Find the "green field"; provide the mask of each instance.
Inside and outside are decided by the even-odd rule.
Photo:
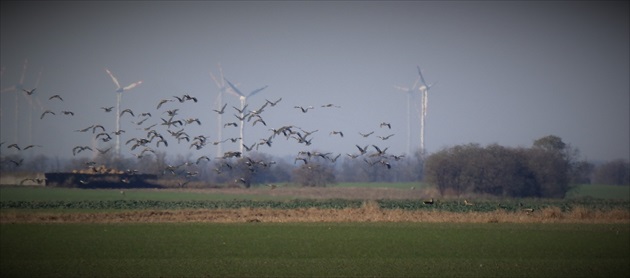
[[[316,276],[393,277],[628,277],[630,270],[630,229],[629,225],[527,224],[342,223],[284,224],[257,223],[235,224],[139,224],[13,224],[0,226],[0,271],[3,277],[191,277],[253,277],[274,276],[311,277]]]
[[[287,197],[256,194],[236,194],[214,193],[195,191],[179,191],[153,190],[144,190],[124,189],[125,194],[121,196],[120,189],[86,189],[64,188],[42,187],[0,187],[0,201],[95,201],[128,200],[178,201],[187,200],[232,200],[236,199],[259,200],[277,200],[288,199]]]
[[[611,199],[630,200],[630,186],[608,185],[579,185],[568,192],[567,197],[570,198],[579,198],[588,197],[604,199]]]
[[[132,189],[125,190],[125,195],[121,195],[119,189],[81,189],[67,188],[6,186],[0,188],[0,202],[8,201],[105,201],[126,199],[131,200],[176,201],[189,200],[285,200],[294,199],[294,197],[263,194],[259,191],[268,192],[267,188],[251,188],[252,194],[239,193],[235,194],[195,191],[136,190]],[[630,200],[630,186],[592,185],[578,185],[567,194],[567,199],[589,198],[602,199]],[[397,189],[422,188],[428,185],[417,183],[340,183],[330,187],[334,188],[390,188]]]

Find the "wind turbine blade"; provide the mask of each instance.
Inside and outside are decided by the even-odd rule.
[[[223,88],[222,84],[220,84],[212,72],[209,73],[211,77],[216,85],[220,90]]]
[[[424,79],[420,68],[418,67],[420,66],[417,66],[418,72],[423,85],[426,87],[428,87]]]
[[[143,83],[143,81],[139,81],[134,83],[133,83],[123,88],[123,91],[126,91],[134,88],[139,85]]]
[[[412,87],[411,86],[411,91],[412,91],[416,90],[420,78],[416,78],[416,79]]]
[[[39,85],[41,78],[41,77],[43,70],[43,66],[41,67],[39,72],[35,83],[34,88],[37,88]]]
[[[6,93],[10,92],[15,91],[17,90],[17,86],[13,85],[15,86],[13,86],[6,88],[2,89],[0,92],[1,93]]]
[[[258,93],[268,87],[268,85],[267,85],[263,87],[255,90],[251,92],[248,96],[249,97],[253,96],[253,95]]]
[[[245,97],[243,93],[234,86],[230,81],[225,78],[223,79],[228,83],[229,87],[233,90],[229,91],[237,94],[238,95],[236,96]]]
[[[114,77],[112,73],[106,68],[105,69],[109,76],[110,76],[117,87],[116,89],[120,89],[121,88],[118,81],[116,77]]]
[[[406,87],[394,86],[394,88],[405,92],[409,92],[410,91],[409,88]]]
[[[222,67],[220,63],[218,63],[219,73],[220,71],[220,76],[222,81],[224,80],[224,75]],[[222,82],[221,81],[221,85],[224,86],[226,85]]]
[[[23,65],[22,73],[20,78],[19,85],[20,88],[23,87],[25,75],[26,69],[27,69],[28,61],[26,58]]]

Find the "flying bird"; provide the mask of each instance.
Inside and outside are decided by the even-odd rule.
[[[341,108],[340,106],[332,104],[327,104],[325,105],[321,105],[321,107],[330,107]]]
[[[384,127],[385,126],[389,128],[390,130],[391,128],[391,124],[386,122],[382,122],[380,125],[380,127]]]
[[[49,110],[44,111],[41,115],[40,118],[41,119],[43,119],[46,114],[51,114],[56,115],[55,113]]]
[[[220,110],[217,110],[213,109],[213,111],[217,112],[219,114],[223,114],[225,111],[225,109],[227,105],[227,103],[225,103]]]
[[[355,145],[359,150],[362,155],[367,153],[367,149],[368,147],[366,144],[366,146],[362,148],[358,145]]]
[[[29,91],[30,90],[22,89],[22,90],[28,94],[26,95],[30,95],[29,96],[33,94],[36,89],[37,88],[33,88],[33,89]]]
[[[167,99],[163,99],[158,103],[157,108],[157,109],[161,109],[160,108],[163,104],[167,102],[171,101],[173,100]]]
[[[205,156],[202,156],[198,158],[197,157],[196,164],[198,164],[203,160],[210,161],[210,158],[209,157],[204,155]]]
[[[25,149],[22,150],[26,150],[34,147],[43,147],[40,145],[29,145],[23,148]]]
[[[112,147],[108,148],[103,150],[103,149],[96,148],[96,149],[100,154],[104,154],[108,152],[108,151],[112,149]]]
[[[383,137],[384,136],[376,136],[382,140],[386,140],[395,135],[393,134],[388,135]]]
[[[73,155],[75,155],[85,150],[87,150],[94,151],[88,146],[75,146],[72,151],[73,151]]]
[[[60,95],[56,94],[57,95],[54,95],[50,97],[49,96],[49,100],[55,99],[56,98],[62,101],[63,101],[63,99]]]
[[[344,136],[342,131],[331,131],[330,134],[333,135],[339,134],[341,137],[345,137]]]
[[[358,133],[365,138],[366,138],[375,132],[373,130],[372,132],[366,133],[365,134],[360,132]]]
[[[120,114],[121,118],[123,115],[123,114],[127,112],[128,113],[135,117],[135,116],[132,110],[130,109],[124,109]]]
[[[18,167],[22,165],[24,159],[17,160],[9,159],[9,162],[13,163],[16,167]]]
[[[61,112],[65,115],[69,115],[74,116],[74,112],[70,111],[65,111],[65,110]]]
[[[114,106],[110,106],[112,107],[101,107],[101,109],[102,109],[106,112],[111,112],[113,110]]]
[[[6,147],[9,148],[14,148],[18,150],[22,150],[21,149],[18,145],[14,143],[15,144],[12,144]]]
[[[282,97],[280,98],[274,102],[270,101],[266,99],[265,98],[267,104],[268,102],[272,107],[279,103],[282,99]]]
[[[305,113],[310,109],[314,109],[314,107],[313,106],[309,106],[305,108],[301,106],[295,106],[293,107],[299,109],[304,113]]]

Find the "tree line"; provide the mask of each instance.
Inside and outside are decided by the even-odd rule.
[[[572,185],[595,182],[609,184],[630,184],[628,179],[630,167],[627,161],[619,160],[603,164],[596,169],[593,164],[584,160],[579,160],[579,150],[563,142],[561,138],[554,135],[550,135],[536,140],[530,148],[513,148],[492,144],[484,147],[477,144],[460,145],[443,149],[427,157],[425,164],[425,177],[427,181],[435,185],[441,194],[450,194],[459,195],[473,193],[509,197],[530,197],[563,198]]]
[[[182,185],[189,181],[196,181],[216,185],[233,183],[247,187],[273,183],[292,183],[304,186],[325,186],[341,182],[427,182],[435,186],[441,193],[458,195],[472,193],[511,197],[541,197],[562,198],[573,184],[607,184],[630,185],[630,165],[627,160],[614,160],[598,165],[580,159],[579,150],[563,142],[561,138],[552,135],[537,139],[530,148],[519,148],[506,147],[495,144],[484,146],[477,144],[468,144],[449,147],[428,155],[418,151],[409,156],[390,159],[386,164],[364,158],[338,155],[334,160],[327,156],[312,155],[306,159],[291,157],[275,157],[264,153],[252,152],[230,158],[194,158],[192,154],[169,157],[164,151],[140,157],[116,157],[108,153],[98,154],[94,157],[80,157],[69,159],[60,159],[39,155],[25,159],[17,154],[2,156],[0,167],[1,173],[30,172],[68,172],[103,165],[109,168],[147,174],[155,174],[165,180],[181,180]]]

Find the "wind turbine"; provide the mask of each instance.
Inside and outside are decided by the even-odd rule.
[[[406,93],[407,95],[407,153],[410,154],[411,152],[410,148],[411,134],[411,125],[410,121],[411,117],[410,110],[411,98],[411,94],[415,92],[417,90],[417,86],[420,78],[418,77],[414,83],[412,87],[408,88],[406,87],[394,86],[395,88],[400,90]]]
[[[25,58],[24,62],[21,75],[20,78],[19,83],[16,84],[10,87],[0,90],[0,93],[7,93],[14,92],[16,93],[15,98],[15,106],[14,111],[15,115],[14,120],[14,141],[19,143],[18,138],[18,129],[19,123],[18,119],[19,111],[18,103],[19,95],[22,92],[25,74],[28,64],[28,60],[26,59]]]
[[[420,115],[421,117],[420,122],[421,120],[420,137],[420,148],[421,152],[425,152],[424,142],[425,128],[425,124],[427,112],[428,104],[428,93],[429,89],[435,85],[436,83],[431,84],[427,84],[422,74],[421,70],[419,66],[417,66],[418,72],[422,85],[418,89],[421,93],[421,104],[422,110]]]
[[[217,109],[219,110],[223,107],[222,96],[228,89],[224,81],[223,71],[221,66],[222,65],[218,64],[220,76],[219,80],[210,72],[211,77],[215,83],[219,90],[219,93],[217,97]],[[222,136],[222,114],[224,113],[219,113],[217,119],[218,123],[217,124],[218,143],[219,142],[223,141]],[[222,144],[217,144],[217,156],[220,157],[223,155]]]
[[[39,109],[38,113],[40,113],[44,110],[42,105],[37,95],[30,95],[24,94],[24,96],[27,100],[29,105],[30,110],[29,117],[29,132],[28,136],[29,140],[29,144],[32,144],[32,119],[34,104],[36,104]],[[40,68],[34,87],[34,88],[38,88],[40,82],[43,69],[44,68]]]
[[[247,95],[244,94],[239,90],[228,80],[224,78],[224,79],[232,90],[230,91],[237,94],[240,100],[241,105],[240,108],[240,152],[243,153],[244,143],[243,144],[244,138],[244,112],[245,104],[248,98],[258,93],[264,89],[269,86],[266,85],[251,92]]]
[[[143,83],[143,81],[138,81],[131,84],[125,87],[121,87],[116,77],[105,67],[105,70],[115,84],[117,88],[115,92],[117,93],[116,116],[116,136],[115,151],[117,156],[120,157],[120,132],[118,132],[120,129],[120,104],[123,91],[124,92],[130,90]]]

